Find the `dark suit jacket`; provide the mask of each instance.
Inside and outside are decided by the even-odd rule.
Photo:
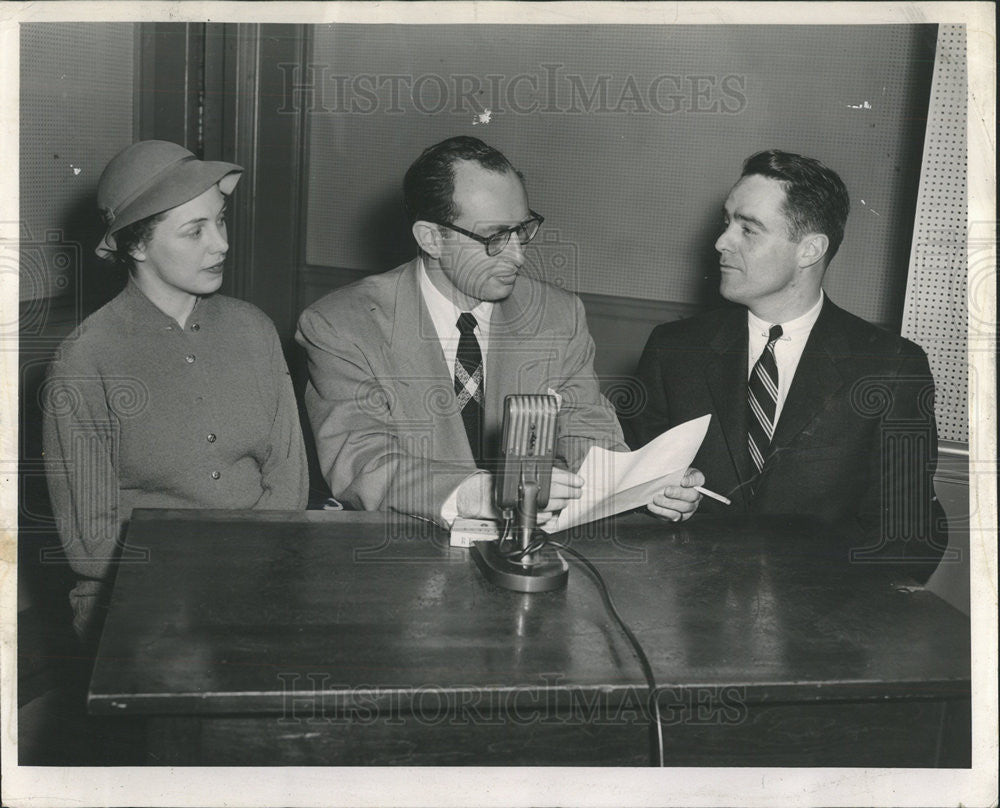
[[[934,568],[946,542],[945,518],[932,489],[937,452],[933,381],[924,351],[911,342],[878,328],[840,309],[827,298],[802,354],[759,479],[755,480],[746,440],[748,353],[747,313],[744,307],[730,307],[687,320],[660,325],[652,332],[640,362],[638,375],[647,403],[626,425],[634,449],[681,422],[709,413],[714,416],[694,465],[705,473],[708,487],[726,495],[734,502],[730,509],[705,497],[699,511],[707,513],[733,509],[756,513],[807,513],[842,527],[855,560],[909,560],[907,572],[925,579]]]
[[[369,510],[395,510],[437,521],[444,499],[476,468],[455,396],[452,369],[446,365],[438,336],[420,293],[416,259],[391,271],[370,277],[333,292],[311,305],[300,317],[296,339],[308,352],[310,381],[304,393],[322,470],[334,496],[354,507]],[[579,297],[522,274],[509,297],[494,306],[486,362],[485,434],[488,445],[498,445],[504,397],[508,394],[544,394],[553,389],[562,398],[557,424],[556,459],[575,471],[593,444],[616,450],[627,449],[613,408],[600,393],[593,369],[594,347]]]

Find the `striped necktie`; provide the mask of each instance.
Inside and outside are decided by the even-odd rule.
[[[474,333],[477,323],[475,316],[469,312],[463,312],[456,323],[460,333],[455,364],[455,391],[472,454],[479,465],[483,459],[482,433],[483,429],[484,387],[482,354],[479,343]]]
[[[751,458],[758,473],[761,471],[773,436],[778,393],[778,372],[774,351],[776,341],[782,336],[783,332],[780,324],[770,328],[767,345],[752,370],[748,383],[748,446]]]

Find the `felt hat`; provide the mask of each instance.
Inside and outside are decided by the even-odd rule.
[[[175,143],[157,140],[145,140],[130,145],[116,155],[105,168],[98,183],[97,203],[108,229],[95,251],[101,258],[111,258],[117,246],[114,234],[126,226],[183,204],[197,197],[216,184],[226,196],[234,190],[243,170],[239,165],[218,161],[201,161],[191,152]]]

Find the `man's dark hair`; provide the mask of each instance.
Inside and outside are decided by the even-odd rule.
[[[745,161],[741,177],[759,175],[782,182],[786,195],[785,214],[789,224],[789,237],[796,241],[808,232],[823,233],[829,238],[829,246],[825,257],[827,264],[833,259],[842,241],[850,206],[848,191],[838,175],[818,160],[778,150],[769,150],[754,154]]]
[[[455,163],[462,160],[475,162],[484,169],[500,173],[511,171],[523,180],[523,176],[518,172],[501,152],[474,137],[466,136],[455,136],[425,149],[406,172],[403,185],[405,207],[410,223],[420,220],[439,223],[451,223],[460,215],[453,198],[454,190]]]

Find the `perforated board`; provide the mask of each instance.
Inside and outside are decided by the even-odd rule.
[[[133,140],[134,23],[95,24],[59,22],[21,25],[20,215],[22,240],[20,290],[21,301],[57,295],[77,286],[78,276],[89,263],[94,244],[82,242],[82,234],[92,235],[98,222],[94,196],[99,177],[110,158]]]
[[[940,25],[929,107],[902,332],[926,350],[936,385],[936,415],[941,439],[968,442],[967,239],[967,105],[966,34],[964,25]]]

